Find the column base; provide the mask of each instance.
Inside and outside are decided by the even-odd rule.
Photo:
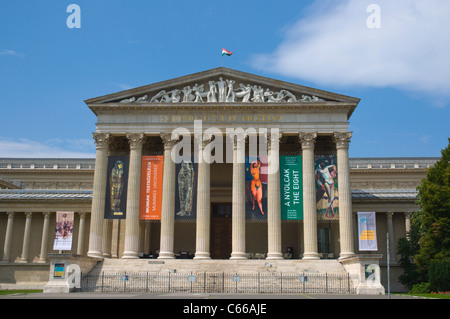
[[[339,260],[355,257],[356,255],[355,253],[351,252],[343,252],[345,253],[341,253],[339,258],[337,259]]]
[[[124,252],[124,253],[121,259],[137,259],[139,258],[138,253],[134,252]]]
[[[28,259],[20,257],[21,258],[16,259],[16,261],[14,262],[18,263],[22,263],[22,264],[30,262],[28,260]]]
[[[197,252],[199,253],[195,253],[195,255],[193,259],[200,260],[207,260],[211,259],[210,254],[211,253],[203,252]]]
[[[282,254],[280,253],[268,253],[266,259],[267,260],[280,260],[284,259]]]
[[[230,260],[244,260],[248,259],[246,253],[238,252],[234,252],[236,253],[231,253],[231,255]]]
[[[175,259],[174,253],[170,252],[160,252],[158,258],[156,259]]]
[[[89,251],[87,254],[88,257],[101,258],[103,259],[103,252],[101,251]]]
[[[319,260],[320,258],[318,254],[319,253],[305,253],[303,256],[302,260]]]

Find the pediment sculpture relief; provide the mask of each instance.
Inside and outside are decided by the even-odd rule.
[[[218,81],[210,80],[207,88],[202,84],[195,83],[192,87],[190,85],[168,91],[162,90],[153,96],[144,95],[137,98],[132,97],[119,101],[122,103],[214,103],[222,102],[265,103],[303,102],[304,103],[319,102],[326,101],[316,96],[303,95],[299,98],[289,91],[285,89],[275,92],[268,88],[264,89],[259,85],[253,85],[249,84],[245,85],[241,83],[237,86],[235,80],[223,79],[221,76]]]

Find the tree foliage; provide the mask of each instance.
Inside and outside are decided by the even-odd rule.
[[[431,168],[427,172],[427,177],[423,179],[418,189],[418,202],[421,208],[422,215],[421,219],[419,244],[420,248],[418,253],[415,257],[415,261],[419,268],[425,271],[432,260],[439,260],[450,257],[450,137],[449,139],[449,145],[443,150],[441,159]]]
[[[404,272],[399,278],[400,282],[411,289],[415,285],[429,280],[428,272],[431,265],[438,263],[444,260],[450,261],[450,137],[449,140],[449,145],[441,151],[442,157],[437,161],[433,167],[428,170],[426,178],[422,180],[418,190],[418,203],[421,209],[419,212],[414,213],[411,219],[411,229],[408,233],[406,238],[401,238],[398,243],[398,251],[401,257],[400,264]]]

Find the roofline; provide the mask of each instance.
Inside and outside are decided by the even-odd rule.
[[[356,105],[360,102],[359,98],[349,96],[335,93],[319,89],[312,88],[291,82],[283,81],[250,73],[223,67],[219,67],[211,69],[158,82],[126,90],[119,91],[115,93],[108,94],[97,97],[84,100],[87,105],[95,103],[100,103],[106,100],[114,100],[134,94],[138,94],[146,90],[161,87],[168,85],[172,86],[177,85],[178,82],[183,83],[187,81],[194,81],[200,78],[222,74],[227,75],[241,77],[256,81],[271,82],[275,86],[290,86],[294,85],[297,87],[313,94],[324,95],[330,98],[340,99],[348,103],[355,103]]]

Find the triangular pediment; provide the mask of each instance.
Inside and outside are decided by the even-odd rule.
[[[84,101],[89,105],[122,104],[126,105],[135,104],[143,105],[148,104],[168,105],[180,103],[281,103],[309,104],[336,103],[354,104],[351,113],[358,103],[359,99],[299,85],[226,68],[221,67],[213,69],[152,84],[103,96]]]

